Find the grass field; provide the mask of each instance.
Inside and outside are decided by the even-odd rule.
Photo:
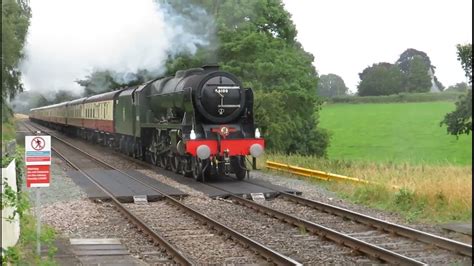
[[[329,159],[336,159],[390,163],[401,163],[439,165],[472,165],[472,135],[462,135],[457,140],[455,136],[446,134],[446,126],[440,127],[439,124],[445,114],[455,109],[453,102],[425,102],[423,103],[395,103],[373,104],[329,104],[324,106],[320,114],[320,126],[331,131],[331,140],[328,152]]]

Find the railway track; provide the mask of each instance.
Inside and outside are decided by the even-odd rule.
[[[278,197],[272,201],[267,201],[262,205],[235,195],[228,196],[233,203],[241,205],[305,230],[309,232],[350,248],[355,251],[385,262],[396,264],[421,265],[426,264],[463,263],[470,262],[472,258],[472,246],[403,226],[387,222],[331,205],[315,201],[280,191]],[[151,170],[157,168],[138,160],[126,157]],[[294,210],[291,215],[284,212],[289,210]]]
[[[273,200],[265,202],[265,206],[282,211],[293,209],[292,214],[296,217],[318,224],[354,238],[391,251],[406,257],[412,258],[417,261],[426,264],[442,264],[470,262],[472,257],[472,246],[436,236],[427,233],[378,220],[370,217],[360,217],[350,212],[345,214],[339,213],[339,215],[327,212],[328,208],[323,210],[315,208],[305,201],[295,202],[294,198],[284,197],[280,197]]]
[[[187,265],[192,265],[198,263],[217,263],[214,261],[199,261],[199,259],[207,256],[202,253],[208,253],[217,250],[225,251],[220,254],[218,263],[251,263],[264,264],[271,263],[281,265],[301,265],[300,263],[290,258],[280,254],[259,243],[181,203],[181,202],[165,194],[155,187],[142,182],[130,175],[91,155],[49,131],[50,135],[57,141],[52,149],[57,154],[61,157],[74,168],[79,171],[104,192],[108,196],[119,211],[130,221],[137,226],[142,233],[157,245],[163,248],[172,260],[178,264]],[[94,177],[86,173],[83,169],[87,169],[94,168],[94,163],[102,168],[115,170],[147,186],[163,195],[165,203],[152,203],[151,206],[158,204],[164,204],[160,208],[146,209],[150,206],[138,206],[120,203],[115,197],[95,180]],[[167,227],[162,223],[157,223],[155,218],[160,219],[160,215],[149,216],[152,214],[158,212],[166,207],[173,209],[172,216],[169,212],[166,217],[177,216],[183,220],[185,216],[188,221],[194,221],[186,224],[194,226],[192,230],[201,233],[193,236],[200,240],[200,252],[189,254],[177,247],[188,248],[179,241],[180,237],[172,237],[166,233],[172,232],[173,227]],[[68,156],[58,151],[57,147],[59,142],[64,148],[68,147],[72,152],[83,154],[85,159],[78,162],[73,162],[67,158]],[[212,241],[201,241],[210,237],[213,239],[218,238],[224,239],[224,245],[214,246]],[[246,252],[240,252],[236,251],[236,243],[240,245]],[[25,123],[25,127],[32,132],[36,131]],[[210,258],[218,259],[211,254]],[[236,261],[228,261],[231,257]],[[233,241],[225,241],[229,239]]]
[[[448,264],[452,263],[465,264],[470,264],[472,259],[472,246],[464,243],[459,242],[424,232],[371,217],[345,209],[300,197],[282,192],[276,199],[264,202],[267,207],[283,211],[291,209],[293,216],[312,223],[317,223],[325,227],[342,233],[355,239],[363,241],[412,259],[424,264]]]
[[[304,198],[300,196],[280,191],[276,201],[269,201],[261,207],[254,202],[238,196],[229,192],[231,200],[237,203],[281,220],[300,228],[302,227],[315,234],[322,236],[335,242],[351,248],[356,251],[386,262],[398,264],[412,264],[416,265],[448,263],[453,261],[466,262],[470,263],[472,259],[472,246],[467,244],[452,240],[404,226],[388,222],[332,205]],[[141,161],[134,160],[146,167],[155,169],[155,166],[151,166]],[[288,210],[294,210],[299,216],[283,213]],[[242,181],[261,186],[265,186],[251,181]]]

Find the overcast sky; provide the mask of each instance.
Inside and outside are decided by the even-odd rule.
[[[341,76],[350,90],[355,91],[360,80],[358,75],[364,68],[378,62],[387,62],[394,63],[407,48],[412,48],[426,52],[436,69],[436,75],[445,87],[467,80],[456,55],[456,44],[472,43],[472,0],[360,0],[356,1],[348,0],[283,0],[286,8],[290,13],[298,31],[297,39],[301,42],[305,50],[313,54],[315,58],[314,65],[320,75],[331,73]]]
[[[152,0],[68,0],[31,0],[33,15],[25,49],[28,58],[22,63],[23,80],[27,90],[55,91],[59,89],[79,90],[74,80],[82,78],[94,69],[108,69],[118,71],[134,71],[145,68],[153,72],[161,72],[168,52],[194,51],[197,44],[207,43],[206,37],[188,32],[192,27],[177,14],[172,14],[162,6],[155,5]],[[472,0],[283,0],[298,30],[298,39],[307,51],[311,52],[315,58],[314,64],[320,75],[331,73],[341,76],[351,91],[355,92],[359,79],[358,73],[372,64],[384,61],[394,63],[406,48],[413,48],[427,53],[436,69],[436,76],[446,87],[466,80],[460,64],[456,58],[456,43],[472,43]]]

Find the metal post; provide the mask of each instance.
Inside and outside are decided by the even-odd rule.
[[[41,230],[41,226],[40,207],[40,187],[36,188],[36,210],[37,228],[36,236],[37,238],[37,252],[38,256],[41,256],[41,244],[40,240]]]
[[[252,157],[252,166],[253,170],[257,170],[257,162],[256,157]]]

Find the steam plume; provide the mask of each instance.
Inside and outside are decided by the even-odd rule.
[[[186,16],[172,8],[166,1],[156,2],[149,0],[43,0],[30,2],[33,15],[27,39],[26,52],[27,58],[22,64],[23,82],[27,90],[43,94],[50,100],[58,90],[67,90],[79,95],[83,89],[74,81],[82,79],[95,70],[109,70],[120,74],[113,75],[118,83],[126,83],[135,77],[131,73],[143,70],[158,75],[165,71],[165,63],[168,58],[182,52],[194,54],[199,47],[209,45],[214,33],[213,17],[207,15],[204,10],[195,6],[185,5]]]

